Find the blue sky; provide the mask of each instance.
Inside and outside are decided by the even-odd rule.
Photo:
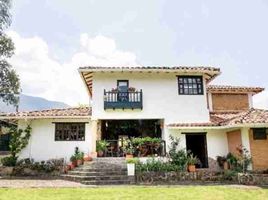
[[[68,98],[69,93],[75,91],[75,87],[66,92],[61,98],[57,91],[64,87],[64,79],[55,91],[51,92],[53,79],[49,80],[50,85],[46,85],[46,81],[32,85],[35,75],[25,71],[35,69],[37,74],[44,73],[49,78],[49,74],[56,73],[63,69],[69,71],[67,77],[72,75],[77,67],[72,65],[86,64],[111,63],[115,64],[164,65],[211,65],[221,68],[222,74],[213,83],[267,87],[268,58],[268,1],[260,0],[215,1],[211,0],[200,1],[160,0],[137,0],[133,1],[119,0],[110,1],[106,0],[15,0],[12,6],[13,22],[10,28],[10,35],[15,38],[19,51],[13,60],[14,64],[21,76],[23,92],[27,94],[46,97],[53,100],[60,100],[72,104],[87,101],[85,90],[81,90],[78,95],[79,99]],[[256,97],[256,105],[268,108],[268,92]],[[31,56],[33,52],[41,51],[35,57]],[[41,62],[48,64],[38,69]],[[31,43],[30,48],[22,44]],[[81,82],[74,86],[78,87]],[[46,54],[44,58],[41,53]]]

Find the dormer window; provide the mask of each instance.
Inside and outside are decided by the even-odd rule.
[[[180,95],[203,95],[203,81],[202,76],[178,76],[178,91]]]

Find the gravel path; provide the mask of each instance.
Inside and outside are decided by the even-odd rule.
[[[88,186],[75,182],[74,182],[63,180],[58,179],[58,180],[34,180],[28,179],[0,179],[0,188],[66,188],[73,187],[71,188],[78,187],[88,187]]]
[[[65,180],[57,179],[50,180],[32,179],[1,179],[0,177],[0,188],[75,188],[96,187],[103,187],[101,186],[93,186],[85,185],[75,182]],[[219,184],[213,185],[214,184],[210,184],[206,186],[221,186],[233,188],[244,189],[258,189],[261,187],[255,186],[235,185],[223,185]],[[168,185],[150,186],[145,186],[141,185],[135,187],[185,187],[198,186],[202,186],[200,185]],[[129,185],[125,186],[127,185],[114,186],[110,185],[108,186],[102,186],[105,187],[132,187]]]

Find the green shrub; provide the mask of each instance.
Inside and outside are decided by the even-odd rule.
[[[180,145],[180,139],[178,138],[176,138],[171,135],[169,137],[171,141],[169,153],[169,157],[171,158],[171,164],[176,165],[181,171],[185,171],[187,168],[188,158],[187,153],[185,149],[180,148],[179,143]]]
[[[99,140],[98,142],[97,140],[96,146],[96,150],[97,152],[102,151],[106,151],[107,149],[107,147],[109,144],[110,143],[105,140]]]
[[[7,157],[5,157],[1,159],[1,162],[3,166],[9,166],[7,167],[15,166],[17,161],[17,157],[9,156]]]
[[[140,161],[136,158],[130,158],[125,161],[129,164],[138,164],[139,162]]]
[[[13,158],[8,158],[11,160],[7,161],[8,164],[12,164],[13,167],[14,165],[15,167],[18,156],[18,155],[28,144],[30,138],[30,134],[32,129],[29,124],[24,130],[22,129],[17,129],[17,127],[12,127],[9,132],[9,133],[11,136],[10,144],[9,144],[11,156]]]
[[[140,138],[142,137],[135,137],[137,138],[133,138],[132,137],[131,142],[133,145],[134,146],[136,147],[144,145],[151,143],[152,144],[160,144],[162,140],[160,139],[162,138],[156,138],[146,137]]]
[[[15,168],[17,173],[18,173],[25,168],[27,168],[38,171],[39,172],[45,172],[47,173],[52,172],[56,170],[58,171],[63,167],[64,163],[64,159],[53,159],[45,161],[38,162],[34,162],[34,160],[32,159],[26,158],[28,159],[23,159],[18,161],[16,166]]]
[[[247,170],[249,165],[252,163],[252,159],[249,152],[246,148],[241,145],[241,146],[237,148],[239,155],[237,155],[237,156],[231,153],[228,153],[226,157],[227,162],[229,163],[230,169],[234,171],[241,172],[245,173]]]
[[[177,166],[171,163],[153,159],[148,159],[146,163],[144,163],[138,162],[136,165],[136,170],[140,172],[167,172],[176,171],[180,171],[180,168]]]
[[[224,181],[225,180],[232,181],[237,179],[237,171],[231,170],[228,170],[224,171],[224,173],[222,177]]]

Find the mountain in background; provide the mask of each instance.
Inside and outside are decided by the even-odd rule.
[[[19,111],[27,111],[40,110],[56,108],[65,108],[70,107],[70,106],[62,102],[52,101],[50,101],[44,98],[31,96],[30,96],[22,94],[20,96]],[[4,102],[0,101],[0,113],[3,112],[15,112],[16,110],[15,106],[7,105]]]

